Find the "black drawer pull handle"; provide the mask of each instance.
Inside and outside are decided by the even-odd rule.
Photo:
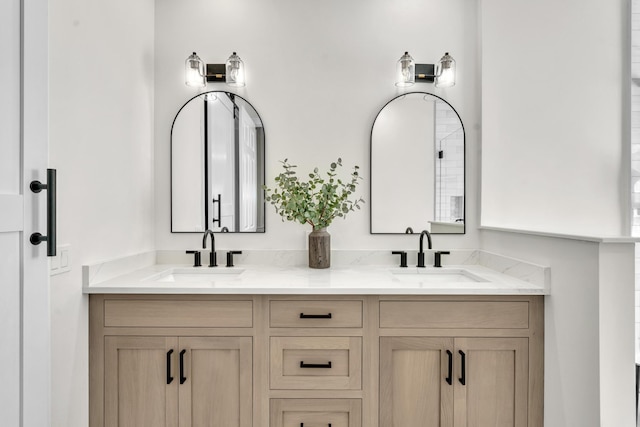
[[[300,427],[304,427],[304,423],[300,423]],[[328,423],[328,427],[332,427],[332,424],[330,423]]]
[[[308,314],[300,313],[300,318],[303,319],[331,319],[332,317],[332,313],[324,314]]]
[[[449,385],[452,385],[452,380],[453,360],[453,356],[451,351],[450,350],[446,350],[446,352],[448,356],[448,374],[445,380]]]
[[[300,368],[330,368],[332,367],[332,363],[330,360],[328,363],[324,364],[308,364],[310,363],[305,364],[302,360],[300,363]]]
[[[459,380],[462,385],[466,385],[466,373],[465,369],[466,363],[466,357],[465,353],[461,350],[459,350],[459,354],[461,355],[461,376]]]
[[[184,375],[184,354],[186,353],[186,349],[183,349],[180,353],[180,384],[184,384],[184,383],[187,379]]]
[[[174,350],[172,349],[171,349],[167,352],[166,357],[166,383],[167,385],[171,384],[174,378],[171,375],[171,356]]]

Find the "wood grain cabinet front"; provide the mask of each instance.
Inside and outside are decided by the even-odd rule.
[[[104,395],[104,427],[252,427],[252,339],[248,337],[170,337],[106,336],[105,340]]]
[[[361,399],[272,399],[270,403],[270,427],[362,427],[361,403]]]
[[[90,364],[89,427],[493,427],[543,427],[544,329],[544,299],[540,296],[369,295],[365,296],[252,295],[90,295]]]
[[[413,301],[402,300],[398,297],[380,301],[380,338],[379,427],[415,426],[426,427],[543,427],[543,358],[544,310],[542,297],[443,297],[418,297]]]
[[[336,390],[361,389],[362,365],[362,337],[271,337],[271,349],[270,372],[271,389],[303,389],[312,390],[331,389]]]
[[[253,326],[253,306],[252,301],[238,301],[226,300],[222,301],[210,300],[178,300],[174,301],[154,299],[147,300],[139,299],[104,299],[104,327],[199,327],[222,328],[249,328]]]
[[[363,301],[357,300],[334,300],[318,299],[316,300],[271,300],[270,305],[270,327],[275,328],[363,328]]]
[[[525,329],[529,328],[529,305],[527,301],[434,301],[381,301],[380,306],[380,328],[402,328],[453,329],[457,328],[472,329]]]
[[[385,337],[381,339],[380,416],[380,427],[409,426],[434,427],[464,427],[469,426],[526,427],[528,423],[527,403],[528,393],[528,340],[524,338],[473,338]]]

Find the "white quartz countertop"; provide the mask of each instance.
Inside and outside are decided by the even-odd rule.
[[[339,266],[320,270],[299,266],[241,265],[229,268],[222,266],[211,268],[205,266],[197,268],[182,264],[155,264],[95,283],[87,280],[83,288],[84,294],[266,294],[365,295],[369,294],[418,295],[442,294],[461,295],[541,295],[550,294],[548,285],[532,283],[497,271],[481,265],[451,265],[441,268],[428,267],[424,268],[409,267],[405,268],[372,265],[362,266]]]

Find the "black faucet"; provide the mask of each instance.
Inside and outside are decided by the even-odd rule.
[[[206,240],[207,236],[210,236],[211,240],[211,247],[209,267],[217,267],[217,261],[215,249],[215,241],[214,234],[211,230],[207,229],[204,233],[202,243],[202,248],[206,250]]]
[[[242,254],[242,251],[228,251],[227,254],[227,262],[226,267],[234,267],[233,259],[233,255],[236,254]]]
[[[201,267],[201,252],[196,250],[187,250],[186,253],[189,254],[193,254],[194,256],[194,267]]]
[[[434,267],[436,268],[440,268],[442,267],[441,260],[442,255],[446,255],[450,254],[450,251],[436,251],[434,255]]]
[[[405,251],[392,251],[392,254],[395,255],[400,255],[400,267],[406,268],[407,266],[407,252]]]
[[[427,236],[428,244],[428,249],[432,249],[432,244],[431,235],[428,230],[423,230],[420,234],[419,241],[419,245],[418,262],[417,267],[424,268],[425,266],[425,260],[424,262],[425,255],[423,249],[423,239],[425,235]]]

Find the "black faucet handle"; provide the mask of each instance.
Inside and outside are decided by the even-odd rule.
[[[242,251],[228,251],[227,254],[227,262],[226,267],[232,267],[234,266],[233,261],[233,255],[236,254],[242,254]]]
[[[450,251],[436,251],[434,255],[434,267],[438,268],[442,267],[441,262],[441,256],[450,254]]]
[[[211,250],[209,258],[209,263],[208,267],[217,267],[217,256],[215,250]]]
[[[392,254],[395,255],[400,255],[400,267],[407,267],[407,252],[405,251],[392,251]]]
[[[189,254],[194,254],[194,267],[201,267],[201,252],[197,250],[187,250],[186,253]]]

